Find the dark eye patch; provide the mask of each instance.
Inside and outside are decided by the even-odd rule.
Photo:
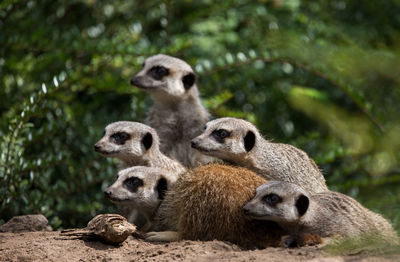
[[[271,194],[266,195],[263,197],[263,201],[267,203],[268,205],[272,206],[276,206],[277,204],[282,202],[282,198],[276,194],[271,193]]]
[[[215,138],[217,142],[222,143],[224,139],[230,136],[231,134],[230,132],[224,129],[217,129],[219,130],[214,130],[211,135]]]
[[[148,72],[149,75],[153,78],[157,80],[160,80],[165,76],[169,74],[169,70],[166,68],[162,66],[153,66]]]
[[[143,186],[143,180],[139,178],[135,177],[131,177],[124,180],[123,184],[129,191],[133,192],[133,193],[137,191],[137,189],[141,186]]]
[[[111,139],[115,144],[122,145],[129,139],[130,139],[130,135],[128,133],[124,132],[119,132],[112,134],[110,137]]]

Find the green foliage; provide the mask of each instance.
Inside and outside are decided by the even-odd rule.
[[[267,138],[296,145],[309,153],[321,167],[331,188],[355,197],[368,207],[385,215],[400,230],[400,123],[397,116],[400,111],[399,21],[400,2],[396,0],[380,1],[325,0],[307,1],[293,0],[237,1],[143,1],[49,0],[39,1],[13,0],[0,3],[0,146],[0,220],[4,221],[15,215],[29,213],[44,213],[55,228],[84,225],[94,214],[113,211],[114,207],[103,199],[102,191],[112,182],[117,170],[116,162],[96,155],[92,149],[107,123],[119,120],[142,121],[151,102],[146,94],[129,85],[129,79],[140,69],[145,57],[158,53],[165,53],[180,57],[192,65],[199,76],[199,87],[205,104],[215,117],[232,116],[248,119],[257,125]]]
[[[339,240],[332,241],[322,248],[323,250],[332,255],[339,256],[345,256],[360,254],[360,253],[371,256],[373,255],[382,257],[393,258],[400,253],[398,246],[392,243],[388,243],[379,238],[375,235],[367,234],[369,235],[363,235],[362,238],[346,238]]]

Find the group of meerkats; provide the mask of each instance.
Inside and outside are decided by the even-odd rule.
[[[200,101],[195,74],[186,62],[170,56],[159,54],[146,59],[142,70],[131,79],[131,84],[149,93],[154,101],[147,120],[147,125],[138,122],[122,121],[112,123],[106,126],[103,137],[94,145],[95,151],[104,156],[121,159],[125,168],[119,171],[117,181],[104,191],[105,196],[119,207],[120,211],[129,221],[138,225],[148,241],[207,240],[220,240],[227,241],[249,248],[263,248],[269,246],[301,246],[349,238],[354,239],[373,238],[388,244],[399,244],[399,239],[391,224],[381,216],[365,208],[351,197],[329,190],[322,174],[315,162],[303,151],[291,145],[267,141],[253,124],[241,119],[226,117],[209,121],[209,114]]]

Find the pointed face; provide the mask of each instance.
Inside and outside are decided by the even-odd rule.
[[[183,97],[195,85],[196,77],[191,67],[185,61],[169,56],[160,54],[147,58],[143,65],[143,69],[134,76],[131,80],[131,84],[152,94],[159,99],[174,98]]]
[[[309,205],[309,198],[307,194],[303,189],[296,185],[291,183],[280,181],[272,181],[264,184],[257,188],[254,197],[243,208],[245,214],[253,219],[262,220],[274,221],[278,223],[292,223],[297,221],[307,212]]]
[[[243,159],[245,155],[253,149],[257,142],[257,138],[259,135],[258,130],[250,123],[242,119],[230,118],[221,118],[211,121],[206,124],[204,132],[199,136],[192,140],[192,147],[207,155],[214,156],[230,162],[236,162],[237,159]]]
[[[161,200],[164,199],[165,194],[170,184],[165,175],[168,171],[158,168],[137,166],[121,170],[118,174],[117,180],[108,188],[104,192],[105,197],[114,203],[120,205],[126,205],[134,207],[143,212],[152,213],[157,209]]]
[[[158,138],[154,129],[146,125],[136,122],[123,121],[119,122],[115,122],[105,127],[104,136],[94,145],[95,151],[106,157],[114,157],[123,160],[130,158],[139,158],[141,157],[158,146],[157,142]]]

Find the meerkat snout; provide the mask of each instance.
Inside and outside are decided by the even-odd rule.
[[[191,143],[191,147],[195,149],[197,149],[198,145],[198,142],[196,140],[192,140]]]
[[[94,147],[95,152],[97,152],[101,151],[101,146],[97,144],[95,144]]]
[[[109,197],[110,199],[112,195],[112,191],[107,189],[107,190],[104,191],[104,196],[109,199]]]

